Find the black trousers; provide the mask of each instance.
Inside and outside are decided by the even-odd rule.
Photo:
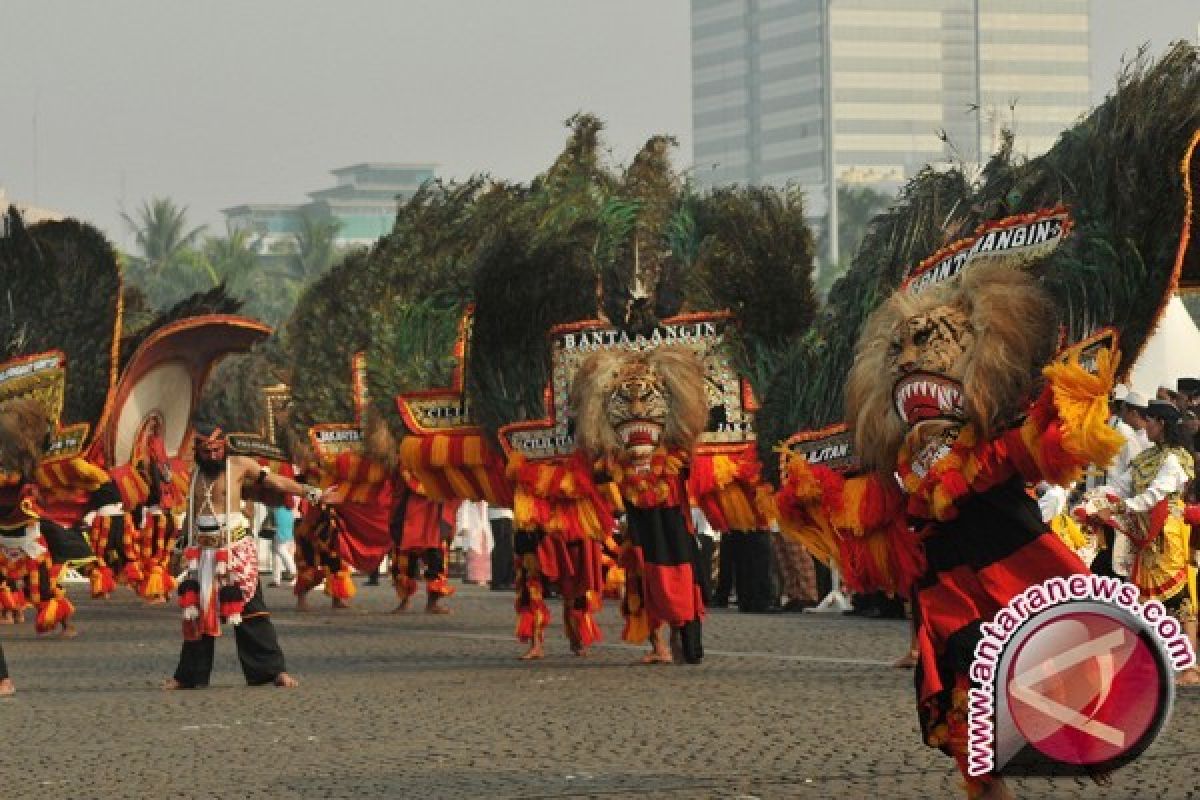
[[[247,684],[252,686],[270,683],[286,669],[283,653],[278,643],[276,633],[263,599],[260,582],[256,587],[255,595],[244,607],[242,624],[233,627],[238,656]],[[178,667],[174,676],[176,681],[187,687],[204,687],[208,685],[213,665],[216,638],[203,635],[198,641],[184,641]]]
[[[424,578],[428,581],[437,580],[445,570],[442,548],[429,548],[421,551],[410,552],[406,575],[409,579],[418,580],[422,575],[421,566],[425,565]]]
[[[0,646],[0,680],[7,679],[9,675],[4,657],[3,650]]]
[[[772,604],[772,592],[771,569],[772,554],[769,531],[750,531],[742,533],[733,533],[732,537],[742,539],[735,568],[738,604],[739,610],[743,612],[763,612],[768,610]]]
[[[508,518],[489,519],[493,537],[493,549],[491,555],[492,578],[490,584],[492,589],[507,589],[513,587],[516,579],[514,565],[514,544],[513,521]]]
[[[736,567],[741,541],[741,534],[735,534],[728,532],[723,532],[720,538],[718,553],[718,578],[714,596],[714,602],[720,605],[727,605],[731,593],[735,588]]]
[[[1093,574],[1110,577],[1120,577],[1115,572],[1112,560],[1115,535],[1111,528],[1105,526],[1101,528],[1104,546],[1097,554],[1090,566],[1090,570]]]

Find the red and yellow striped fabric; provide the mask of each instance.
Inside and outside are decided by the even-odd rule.
[[[752,446],[740,453],[711,455],[696,454],[693,458],[688,481],[689,494],[713,527],[721,532],[766,530],[776,516],[771,490],[761,479],[761,465]]]
[[[413,473],[422,484],[431,499],[442,501],[453,499],[482,500],[499,507],[510,507],[513,502],[513,487],[506,478],[504,460],[480,434],[439,434],[405,437],[400,446],[400,461],[402,466]]]
[[[36,477],[39,487],[50,494],[59,493],[91,492],[108,482],[109,477],[106,471],[81,457],[73,457],[60,460],[44,462],[40,465],[36,473]]]
[[[585,459],[579,454],[568,459],[532,463],[517,454],[509,458],[508,476],[515,486],[513,501],[514,525],[518,530],[541,531],[570,540],[589,538],[603,543],[615,526],[612,508],[598,490]]]
[[[344,452],[322,464],[322,485],[327,486],[335,485],[343,489],[345,502],[368,504],[376,501],[389,482],[391,475],[390,469],[384,465],[353,452]]]

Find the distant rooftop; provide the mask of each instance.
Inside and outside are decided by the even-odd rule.
[[[365,162],[338,168],[329,171],[335,175],[339,175],[367,171],[377,171],[381,172],[394,171],[426,171],[433,172],[439,164],[433,163],[372,162]]]

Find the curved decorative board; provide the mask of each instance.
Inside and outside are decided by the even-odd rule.
[[[150,336],[136,351],[117,383],[111,408],[100,424],[95,446],[102,447],[106,462],[114,468],[128,463],[140,435],[154,421],[158,422],[169,457],[180,456],[192,426],[191,417],[211,370],[223,356],[247,351],[270,336],[271,327],[252,319],[231,315],[203,315],[170,323]]]

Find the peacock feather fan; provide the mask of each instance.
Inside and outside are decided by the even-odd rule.
[[[0,360],[53,349],[65,351],[69,363],[62,421],[98,423],[116,377],[115,356],[120,323],[122,290],[119,263],[113,247],[95,227],[73,220],[42,222],[26,228],[16,208],[9,208],[6,220],[7,234],[0,239]]]
[[[793,342],[772,378],[758,419],[761,455],[769,469],[774,466],[773,447],[792,433],[842,421],[844,382],[852,361],[854,344],[866,317],[898,286],[906,271],[941,247],[975,230],[981,223],[1064,204],[1070,209],[1075,227],[1070,237],[1039,266],[1039,274],[1056,301],[1065,330],[1074,339],[1105,325],[1121,329],[1122,370],[1128,370],[1152,329],[1175,279],[1188,191],[1179,165],[1200,126],[1200,73],[1195,46],[1180,42],[1153,65],[1142,55],[1127,66],[1107,100],[1062,135],[1045,155],[1026,161],[1013,156],[1010,137],[974,181],[957,168],[944,172],[922,171],[902,190],[894,206],[873,220],[847,274],[836,283],[812,333]],[[1200,270],[1194,248],[1182,258],[1182,271]]]
[[[604,315],[614,326],[633,332],[641,332],[651,328],[659,319],[677,314],[683,303],[682,278],[686,253],[677,249],[679,243],[690,240],[693,226],[682,180],[670,163],[670,150],[678,144],[672,136],[655,135],[648,140],[625,171],[611,198],[601,208],[599,234],[595,247],[596,268],[603,286],[602,305]]]
[[[728,309],[740,323],[727,342],[739,372],[749,379],[757,397],[763,398],[777,361],[790,343],[808,329],[817,308],[812,278],[814,243],[812,232],[805,219],[802,193],[795,187],[732,187],[717,189],[689,200],[690,213],[676,218],[691,221],[690,229],[678,230],[673,236],[673,248],[690,266],[687,277],[688,307],[699,310]]]
[[[377,414],[386,421],[395,438],[402,438],[405,430],[395,404],[395,398],[402,393],[450,386],[457,363],[454,353],[460,320],[464,309],[458,297],[435,296],[421,299],[395,298],[373,312],[373,337],[367,352],[366,368],[370,400]]]

